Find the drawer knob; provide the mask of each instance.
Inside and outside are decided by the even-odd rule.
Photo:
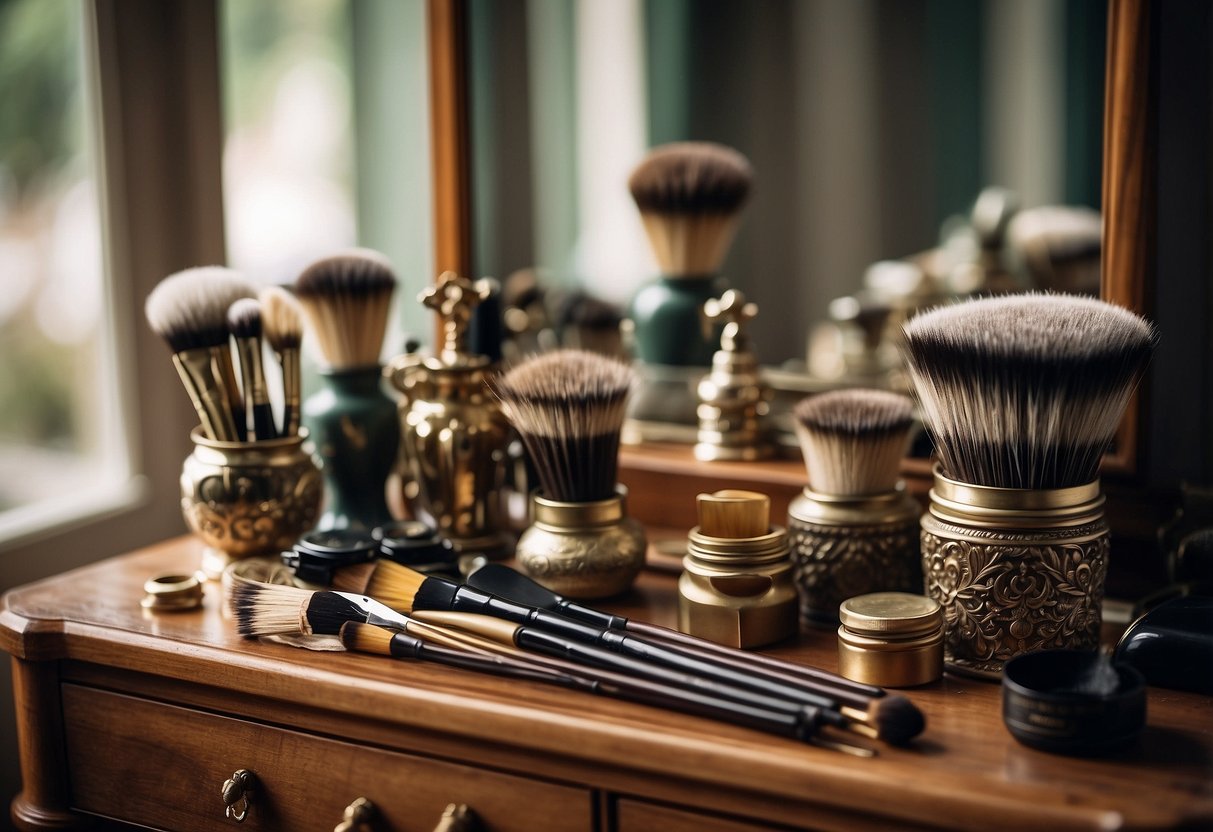
[[[447,806],[438,824],[432,832],[477,832],[482,829],[479,819],[475,812],[465,804],[451,804]]]
[[[334,832],[373,832],[372,824],[377,815],[377,810],[373,803],[365,797],[358,797],[344,811],[343,820],[334,828]]]
[[[238,822],[242,822],[247,816],[250,806],[256,780],[254,773],[244,769],[239,769],[224,783],[221,792],[225,807],[225,816]]]

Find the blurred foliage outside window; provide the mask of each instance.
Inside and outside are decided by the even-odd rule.
[[[109,361],[100,214],[91,141],[90,105],[83,64],[82,4],[76,0],[0,0],[0,493],[0,512],[108,484],[127,474],[125,448],[107,428],[116,390]]]

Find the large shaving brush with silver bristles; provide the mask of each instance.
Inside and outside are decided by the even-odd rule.
[[[922,553],[927,592],[943,605],[947,622],[945,660],[951,668],[995,679],[1005,661],[1024,652],[1048,648],[1095,649],[1098,645],[1109,542],[1098,475],[1099,465],[1157,342],[1154,326],[1132,312],[1092,298],[1043,294],[1027,294],[974,300],[936,309],[913,318],[905,327],[905,354],[926,427],[934,442],[938,458],[928,513],[922,517]]]
[[[792,538],[802,618],[808,623],[837,626],[839,605],[848,598],[873,592],[894,591],[922,593],[918,538],[919,506],[906,492],[899,476],[900,463],[908,447],[914,425],[912,401],[904,395],[875,389],[850,389],[819,394],[802,400],[794,409],[795,427],[805,459],[809,485],[790,503],[788,527]]]
[[[625,514],[625,493],[617,482],[619,444],[627,399],[634,382],[633,370],[616,360],[588,352],[565,349],[537,356],[516,366],[493,384],[504,412],[517,431],[536,470],[541,487],[531,498],[533,522],[517,542],[516,557],[523,571],[551,590],[576,599],[615,595],[630,586],[644,561],[646,539],[642,528]]]

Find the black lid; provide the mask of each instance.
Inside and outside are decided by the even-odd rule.
[[[456,562],[458,554],[450,540],[443,537],[422,521],[407,520],[384,525],[374,529],[372,533],[378,543],[379,552],[382,556],[402,565],[416,568],[431,565],[450,565]]]
[[[297,578],[306,582],[327,585],[331,583],[333,571],[338,568],[366,562],[375,558],[379,551],[379,544],[371,535],[363,531],[334,529],[323,531],[316,530],[303,534],[291,550],[282,553],[282,562],[295,570]]]

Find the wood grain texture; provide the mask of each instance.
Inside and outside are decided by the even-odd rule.
[[[467,95],[466,24],[466,0],[426,0],[429,60],[431,150],[433,174],[433,203],[435,274],[450,270],[467,277],[471,268],[470,189],[470,155]]]
[[[197,563],[201,548],[191,539],[179,539],[12,592],[5,598],[4,641],[28,656],[62,661],[66,674],[95,685],[238,717],[269,727],[289,729],[526,776],[794,827],[846,830],[858,823],[954,829],[1155,829],[1213,821],[1213,699],[1161,690],[1151,691],[1149,727],[1138,746],[1106,761],[1053,757],[1018,746],[1002,727],[998,686],[951,677],[909,694],[927,716],[929,728],[915,748],[880,748],[880,757],[865,761],[727,725],[533,684],[524,684],[438,667],[346,654],[322,654],[241,639],[220,612],[217,587],[209,587],[202,611],[146,617],[138,605],[143,581],[151,574],[189,569]],[[645,573],[633,592],[609,606],[627,615],[666,625],[673,623],[676,591],[673,577]],[[827,631],[807,631],[770,652],[831,669],[836,666],[834,635]]]
[[[13,657],[12,662],[15,707],[17,716],[18,744],[24,790],[12,803],[11,820],[20,830],[64,830],[82,828],[85,819],[70,811],[62,726],[60,718],[60,690],[56,664],[43,662],[28,662]]]

